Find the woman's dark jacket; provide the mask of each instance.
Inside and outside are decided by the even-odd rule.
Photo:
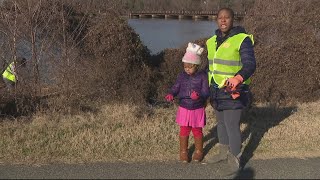
[[[243,84],[236,88],[240,93],[240,97],[236,99],[232,99],[230,92],[226,92],[224,88],[219,89],[217,84],[215,84],[214,81],[210,81],[214,83],[210,87],[210,102],[213,107],[217,110],[240,109],[246,107],[251,100],[251,94],[248,85]],[[245,38],[240,47],[239,54],[240,52],[241,61],[243,66],[235,75],[239,74],[243,77],[244,81],[251,77],[255,71],[256,67],[256,63],[253,46],[252,42],[249,37]],[[217,48],[228,38],[240,33],[246,33],[244,29],[240,25],[232,28],[226,36],[222,37],[222,32],[218,29],[216,30],[217,40]]]
[[[204,107],[206,101],[210,94],[209,95],[209,90],[208,77],[206,72],[204,71],[198,71],[193,75],[189,75],[185,72],[180,73],[178,76],[176,81],[174,85],[170,88],[169,93],[173,95],[173,96],[177,96],[179,100],[179,106],[180,106],[187,109],[192,110]],[[195,91],[199,93],[200,97],[198,100],[192,100],[190,97],[192,91]]]

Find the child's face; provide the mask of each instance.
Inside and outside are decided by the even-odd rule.
[[[194,74],[197,70],[197,65],[195,64],[187,63],[182,64],[184,65],[184,69],[187,74],[190,75]]]

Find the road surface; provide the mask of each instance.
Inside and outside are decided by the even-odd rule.
[[[31,165],[20,165],[0,164],[0,178],[3,179],[213,179],[230,178],[230,176],[226,176],[227,165],[224,163],[214,164],[216,165],[208,164],[192,163],[184,164],[174,161],[170,162],[146,162],[128,163],[124,162],[108,163],[80,164],[53,164],[37,166]],[[234,176],[235,178],[254,179],[320,179],[320,158],[311,158],[309,159],[282,159],[260,160],[250,160],[241,172]]]

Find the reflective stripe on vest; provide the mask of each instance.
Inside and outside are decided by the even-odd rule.
[[[13,82],[16,82],[16,78],[12,71],[11,70],[11,69],[13,65],[13,61],[6,69],[3,73],[2,76],[7,79]]]
[[[242,43],[245,38],[248,37],[251,39],[252,43],[254,43],[253,36],[244,33],[240,33],[229,38],[221,44],[216,51],[217,44],[216,39],[216,35],[207,40],[208,57],[209,69],[208,75],[209,85],[211,85],[211,80],[213,79],[219,88],[223,87],[227,78],[233,77],[242,67],[241,59],[239,51]],[[249,85],[251,81],[249,77],[244,83]]]

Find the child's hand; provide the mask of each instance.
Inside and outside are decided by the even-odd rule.
[[[193,91],[190,96],[191,99],[194,100],[198,100],[199,98],[199,93],[195,91]]]
[[[172,102],[174,98],[172,94],[167,94],[165,97],[165,98],[168,102]]]

